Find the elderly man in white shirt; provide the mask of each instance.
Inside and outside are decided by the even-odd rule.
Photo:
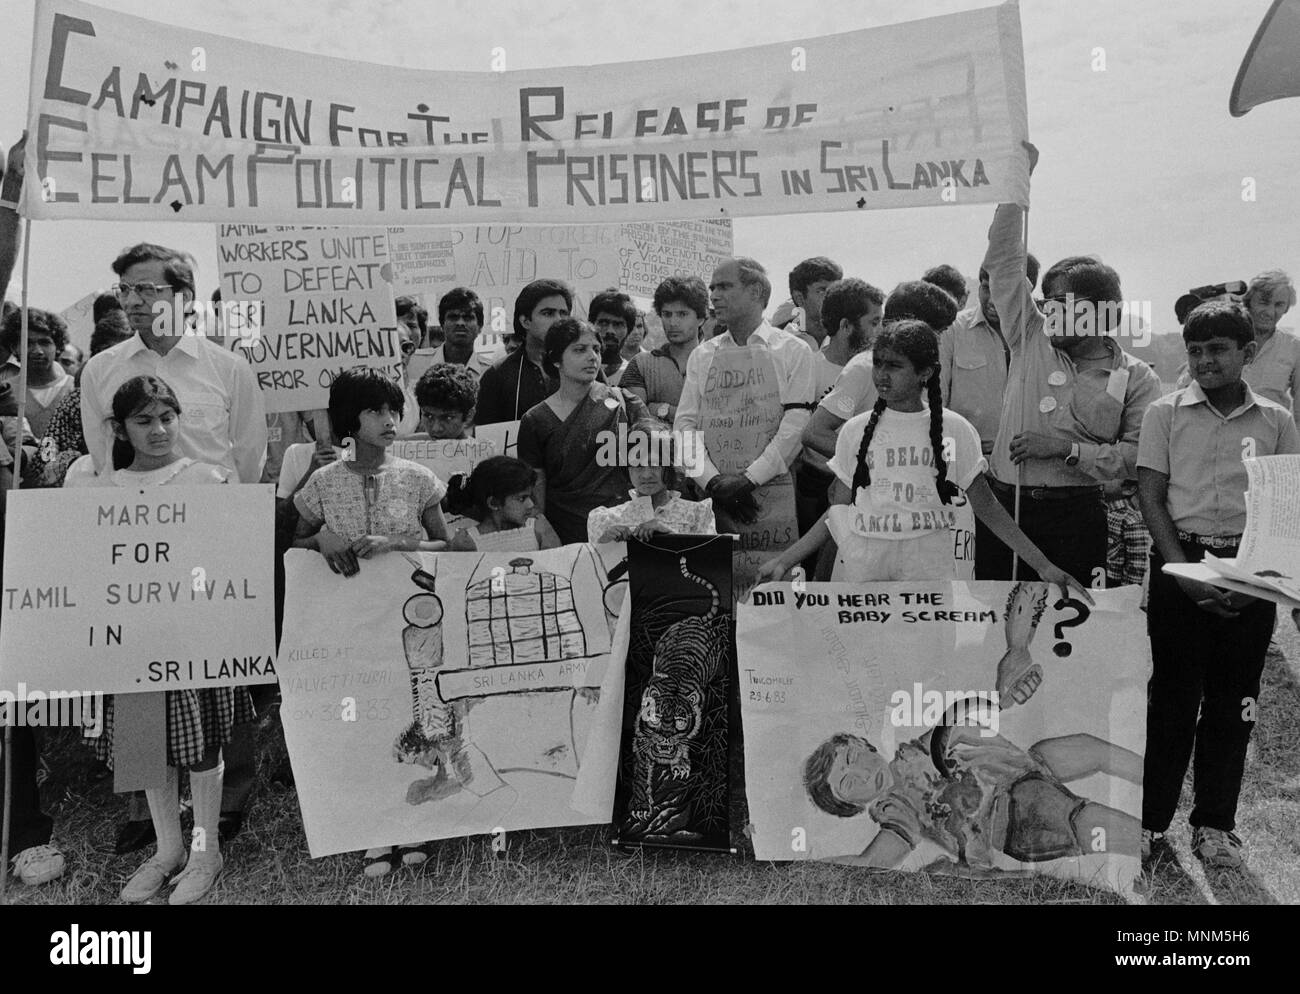
[[[764,268],[753,260],[743,257],[723,260],[714,271],[710,291],[713,309],[728,331],[699,345],[691,352],[674,426],[692,479],[713,499],[721,531],[739,532],[741,540],[735,563],[737,595],[750,583],[763,561],[798,538],[790,467],[801,449],[801,435],[814,400],[813,354],[807,345],[792,335],[772,327],[762,318],[772,290]]]
[[[176,393],[182,408],[179,448],[184,456],[231,469],[242,483],[256,483],[260,479],[267,441],[264,401],[251,368],[244,358],[176,325],[173,295],[179,295],[187,308],[194,300],[193,272],[187,260],[177,251],[143,243],[128,250],[113,263],[119,278],[117,292],[135,335],[92,358],[83,369],[81,381],[81,412],[85,440],[97,474],[111,469],[113,433],[110,421],[114,393],[127,380],[138,375],[153,375],[167,382]]]

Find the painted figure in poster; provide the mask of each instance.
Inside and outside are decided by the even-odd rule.
[[[979,870],[998,869],[997,854],[1025,864],[1103,852],[1138,857],[1140,849],[1140,820],[1126,813],[1073,793],[1065,784],[1100,772],[1140,785],[1144,763],[1140,755],[1091,735],[1077,734],[1041,740],[1025,750],[999,735],[974,727],[932,728],[918,738],[900,745],[893,760],[887,760],[864,738],[848,733],[837,733],[817,747],[805,763],[804,786],[817,808],[842,818],[867,813],[881,829],[854,863],[881,868],[897,868],[924,839],[936,844],[956,863]],[[937,765],[932,756],[933,736],[946,735],[944,755]]]
[[[685,555],[678,559],[682,576],[707,588],[711,595],[711,606],[704,615],[684,618],[668,627],[655,646],[651,673],[644,687],[632,742],[634,765],[630,814],[635,818],[649,819],[655,809],[653,791],[656,774],[666,768],[673,779],[682,780],[691,774],[691,752],[703,724],[706,689],[727,657],[727,622],[720,614],[720,594],[714,583],[689,571]]]

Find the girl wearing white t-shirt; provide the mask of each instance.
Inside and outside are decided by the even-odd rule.
[[[938,380],[939,358],[937,334],[923,322],[903,319],[886,327],[873,342],[873,382],[879,395],[872,411],[850,419],[841,427],[834,457],[828,465],[836,477],[831,507],[805,536],[759,571],[759,582],[783,579],[792,567],[817,551],[832,536],[840,550],[832,579],[847,582],[955,579],[952,528],[956,509],[968,502],[975,514],[1045,581],[1059,585],[1064,593],[1071,588],[1090,601],[1087,591],[1053,563],[1027,538],[991,492],[982,474],[987,469],[977,432],[964,417],[943,408]]]

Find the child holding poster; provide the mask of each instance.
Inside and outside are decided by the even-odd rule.
[[[334,439],[352,439],[353,459],[340,459],[315,471],[292,498],[299,517],[293,545],[320,551],[333,571],[349,578],[359,571],[358,560],[389,552],[446,551],[446,528],[439,505],[448,488],[431,470],[415,462],[390,456],[388,449],[396,439],[405,401],[401,387],[378,370],[356,368],[343,371],[331,385],[327,411]],[[394,852],[390,845],[366,850],[364,872],[367,876],[382,876],[393,870]],[[428,855],[422,844],[402,845],[401,861],[408,866],[424,862]]]
[[[828,465],[837,478],[830,508],[811,530],[790,548],[761,567],[758,582],[780,579],[834,536],[840,550],[832,580],[852,582],[947,579],[955,577],[950,507],[967,500],[978,517],[1046,582],[1059,585],[1065,597],[1071,589],[1091,604],[1088,592],[1033,545],[994,497],[982,473],[987,469],[978,434],[966,419],[942,406],[937,335],[924,321],[902,320],[889,324],[873,342],[873,381],[879,396],[871,411],[848,420],[839,432],[835,455]]]
[[[545,517],[535,510],[533,491],[536,480],[536,471],[518,459],[506,456],[492,456],[476,466],[468,477],[458,476],[452,480],[447,498],[449,511],[478,519],[478,524],[458,530],[450,545],[451,551],[534,551],[559,547],[562,543]]]
[[[342,371],[330,387],[328,414],[334,438],[353,440],[354,459],[338,460],[314,472],[293,498],[299,517],[293,546],[318,550],[336,573],[351,577],[359,571],[358,560],[390,551],[439,551],[447,549],[445,524],[439,506],[447,487],[431,470],[411,461],[390,456],[387,450],[397,438],[397,428],[405,408],[402,388],[377,370],[357,368]]]
[[[123,902],[146,902],[171,881],[175,882],[168,902],[174,905],[196,903],[210,890],[224,865],[218,836],[224,769],[221,750],[229,741],[233,726],[256,719],[249,693],[241,686],[165,692],[167,711],[167,772],[164,786],[144,790],[157,838],[157,851],[137,869],[120,892]],[[174,450],[179,439],[181,406],[169,384],[153,376],[137,376],[125,382],[115,393],[112,404],[113,452],[114,470],[80,485],[111,485],[128,488],[227,483],[230,470],[181,456]],[[187,864],[183,845],[178,802],[180,767],[189,771],[194,818],[192,848]],[[111,697],[106,704],[102,735],[92,739],[97,758],[113,767],[114,714]]]

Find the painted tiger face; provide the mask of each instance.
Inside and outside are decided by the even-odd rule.
[[[639,718],[643,729],[650,736],[647,740],[655,759],[666,762],[675,758],[681,744],[691,739],[699,727],[702,717],[702,697],[698,691],[691,691],[684,695],[664,692],[661,688],[648,686],[643,694]]]

